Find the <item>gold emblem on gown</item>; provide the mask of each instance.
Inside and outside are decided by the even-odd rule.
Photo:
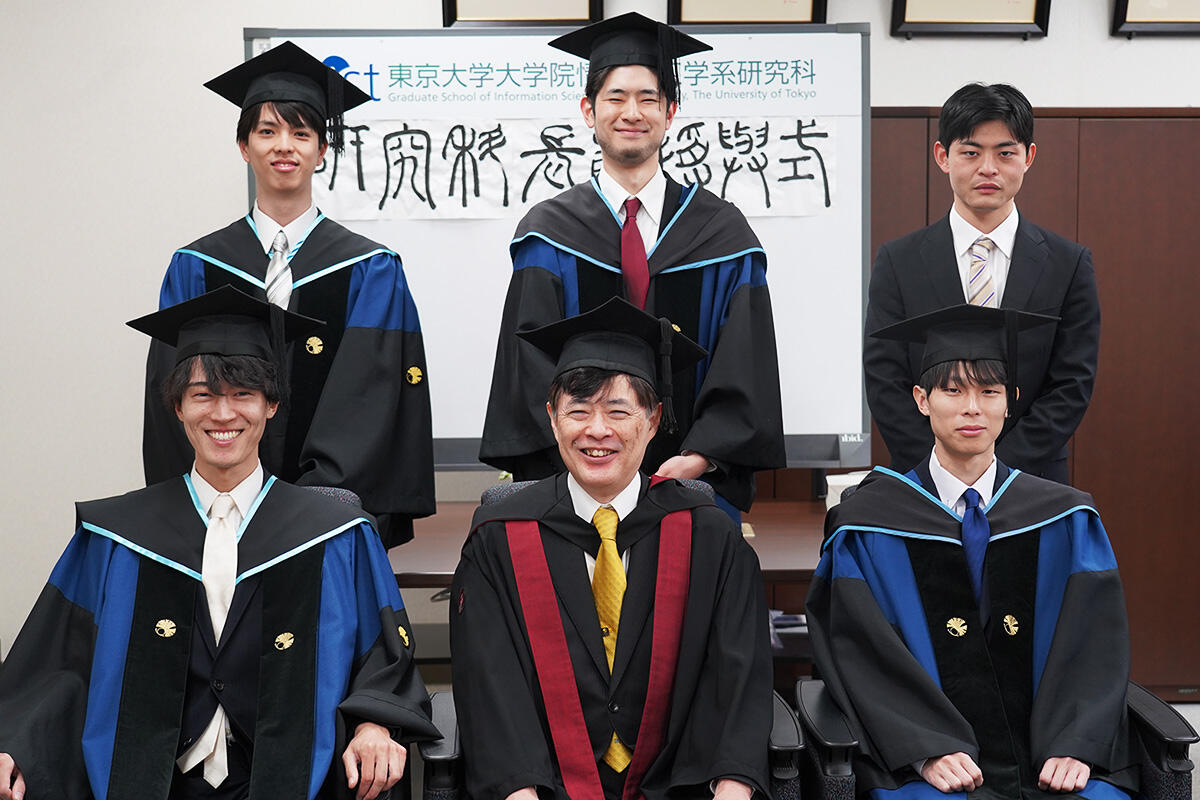
[[[1003,621],[1003,627],[1005,632],[1010,636],[1015,636],[1019,630],[1019,624],[1017,618],[1010,614],[1004,616]]]
[[[274,639],[274,647],[278,650],[282,651],[288,649],[294,644],[295,638],[291,632],[283,632]]]
[[[160,619],[155,625],[154,629],[156,634],[163,638],[170,638],[175,635],[177,628],[176,624],[173,620],[167,619]]]
[[[959,637],[964,636],[967,632],[968,627],[966,621],[961,618],[953,617],[948,620],[946,624],[948,633],[952,636]]]
[[[324,345],[322,340],[316,336],[310,336],[305,343],[305,348],[307,352],[313,355],[320,354],[323,350]]]

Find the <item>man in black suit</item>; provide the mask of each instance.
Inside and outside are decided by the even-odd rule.
[[[962,303],[1036,312],[1061,317],[1059,322],[1022,333],[1014,366],[1018,395],[997,446],[997,455],[1010,466],[1063,483],[1069,482],[1066,445],[1085,414],[1093,388],[1098,356],[1100,311],[1090,250],[1019,217],[1014,200],[1036,155],[1031,104],[1019,90],[1004,84],[970,84],[953,93],[941,110],[934,160],[948,176],[955,199],[949,214],[937,223],[882,246],[876,257],[870,283],[864,342],[864,365],[869,406],[890,453],[893,468],[905,473],[927,456],[933,441],[929,425],[912,404],[912,387],[919,379],[920,347],[870,337],[870,333],[910,317]]]

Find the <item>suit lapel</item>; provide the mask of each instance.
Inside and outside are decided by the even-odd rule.
[[[1002,300],[1001,307],[1034,311],[1028,306],[1033,291],[1046,269],[1048,254],[1044,238],[1039,230],[1021,217],[1018,223],[1018,228]]]
[[[575,544],[558,535],[542,536],[548,567],[552,576],[556,593],[580,639],[584,644],[595,666],[601,674],[607,676],[608,667],[600,632],[600,627],[583,554]]]
[[[924,274],[929,284],[929,290],[936,298],[940,307],[958,306],[965,303],[952,234],[947,216],[936,224],[930,227],[920,247],[921,256],[925,267]]]

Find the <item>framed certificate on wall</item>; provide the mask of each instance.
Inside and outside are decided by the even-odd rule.
[[[1112,32],[1114,36],[1124,35],[1131,38],[1136,34],[1200,34],[1200,0],[1115,0]]]
[[[1020,35],[1026,38],[1047,35],[1050,0],[893,0],[891,35],[910,37],[915,34],[987,34]]]
[[[448,27],[458,24],[500,25],[573,24],[582,25],[603,20],[603,0],[505,0],[502,4],[491,0],[443,0],[443,26]]]
[[[668,24],[702,23],[824,23],[826,19],[826,0],[739,0],[735,3],[725,0],[668,0]]]

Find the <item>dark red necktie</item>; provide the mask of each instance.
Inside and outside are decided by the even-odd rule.
[[[644,310],[648,290],[649,278],[647,257],[644,242],[637,225],[636,219],[641,203],[636,197],[631,197],[625,203],[626,218],[621,231],[621,267],[628,301]]]

